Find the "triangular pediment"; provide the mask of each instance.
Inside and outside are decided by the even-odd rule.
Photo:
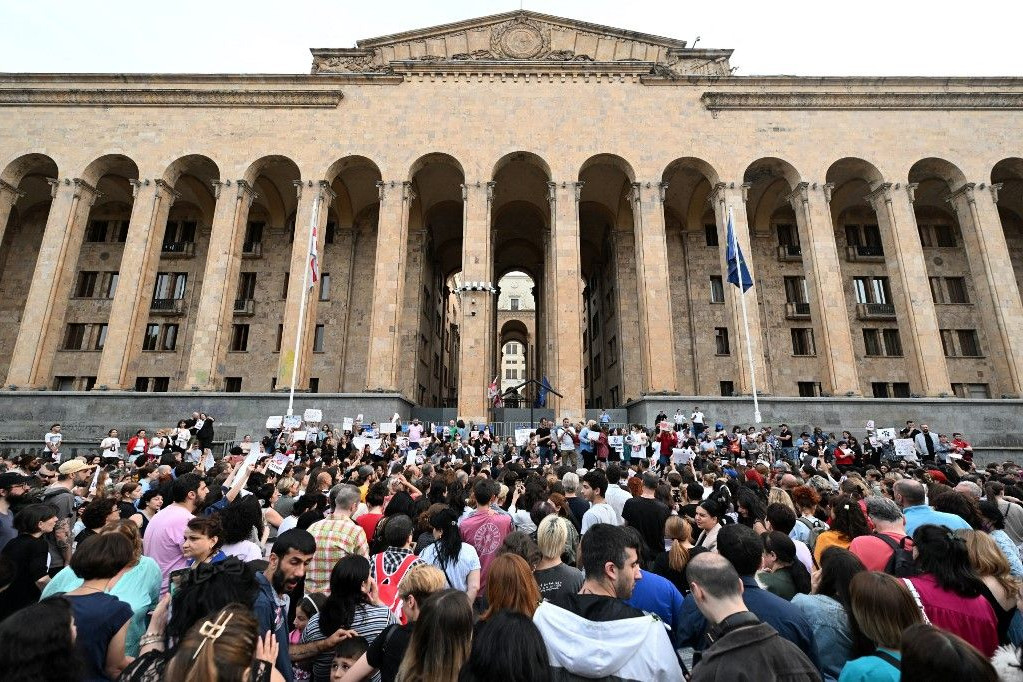
[[[423,64],[447,63],[455,67],[471,64],[478,66],[528,62],[535,67],[544,63],[590,63],[611,68],[615,64],[631,63],[635,69],[646,63],[650,69],[657,65],[668,68],[675,64],[709,54],[704,50],[687,50],[685,41],[522,10],[499,14],[357,41],[357,47],[344,49],[313,49],[313,73],[344,73],[407,72]],[[727,71],[727,51],[711,51],[714,58],[724,54],[724,70]]]

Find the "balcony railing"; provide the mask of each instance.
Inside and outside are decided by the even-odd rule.
[[[794,245],[780,245],[778,248],[778,260],[784,262],[797,262],[802,260],[801,253],[801,247],[798,243]]]
[[[847,260],[852,261],[884,261],[884,251],[882,246],[878,245],[854,245],[847,247]]]
[[[862,320],[869,319],[892,319],[896,318],[895,305],[886,303],[857,303],[856,308],[857,318]]]
[[[194,254],[194,242],[164,242],[162,246],[162,256],[169,258],[191,258]]]
[[[260,258],[262,254],[262,242],[244,242],[242,250],[242,256],[248,258]]]
[[[806,319],[810,318],[810,304],[802,302],[788,302],[786,305],[786,319]]]
[[[181,315],[184,311],[184,299],[164,298],[158,298],[151,301],[151,313],[159,315]]]
[[[239,315],[250,316],[254,314],[254,299],[236,299],[234,305],[234,314]]]

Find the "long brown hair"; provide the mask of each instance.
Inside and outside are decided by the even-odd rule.
[[[1021,588],[1021,581],[1011,574],[1011,569],[1007,559],[993,539],[985,532],[974,530],[958,530],[955,534],[965,540],[970,562],[976,575],[981,578],[988,576],[994,578],[1010,596],[1018,594]]]
[[[690,557],[690,550],[683,544],[692,541],[692,530],[687,520],[678,516],[671,516],[666,520],[664,533],[665,537],[672,540],[668,555],[668,563],[670,568],[675,571],[680,572],[685,568]]]
[[[854,634],[854,642],[860,654],[867,654],[875,647],[883,647],[899,651],[903,631],[910,626],[923,621],[920,609],[903,581],[884,573],[865,571],[855,574],[850,583],[850,620]]]
[[[529,565],[520,555],[508,553],[500,555],[494,559],[489,568],[486,590],[488,609],[480,618],[485,620],[498,611],[504,609],[515,611],[532,618],[541,600],[537,584]]]
[[[189,630],[173,658],[166,667],[164,682],[244,682],[244,672],[252,666],[258,636],[257,623],[248,607],[237,603],[226,606],[218,612],[194,624]],[[219,631],[219,626],[223,626],[223,632],[214,638],[207,634]]]
[[[396,678],[397,682],[456,682],[462,667],[470,655],[473,630],[473,616],[472,607],[466,594],[460,590],[446,589],[432,594],[422,603],[413,633],[399,668]]]

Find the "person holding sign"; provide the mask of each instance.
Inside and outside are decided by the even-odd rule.
[[[562,420],[562,425],[558,428],[556,433],[562,464],[570,466],[574,469],[578,467],[578,462],[576,450],[576,443],[580,440],[575,429],[570,423],[567,417]]]

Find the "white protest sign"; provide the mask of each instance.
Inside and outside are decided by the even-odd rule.
[[[261,455],[259,452],[253,452],[245,457],[238,471],[237,476],[240,477],[244,476],[249,469],[258,461]]]
[[[889,428],[877,429],[877,437],[883,440],[887,441],[891,441],[896,439],[896,429],[893,427],[887,427]]]
[[[901,457],[912,462],[916,460],[916,451],[913,439],[895,439],[894,442],[895,453],[897,457]]]
[[[600,435],[601,431],[591,430],[588,433],[588,440],[592,442],[598,442]]]
[[[277,454],[267,463],[267,469],[279,475],[282,475],[289,461],[288,457],[281,454]]]
[[[409,439],[406,437],[400,437],[397,441],[398,447],[402,449],[406,449],[409,447],[410,443]]]
[[[624,449],[624,436],[608,436],[608,442],[609,446],[616,450],[617,452],[622,453]]]
[[[416,459],[418,454],[418,450],[410,450],[406,456],[405,462],[405,466],[414,466],[416,463]]]
[[[381,439],[374,439],[360,436],[353,438],[352,443],[357,450],[362,451],[366,445],[370,445],[370,452],[376,452],[379,448],[381,443]]]
[[[532,430],[528,428],[515,429],[515,442],[516,446],[521,447],[527,445],[529,441],[529,437]]]
[[[302,430],[292,432],[291,437],[291,442],[294,443],[304,441],[306,437],[307,432]]]
[[[692,452],[687,448],[672,448],[672,461],[677,464],[686,464],[692,459]]]
[[[303,421],[310,423],[320,423],[322,420],[322,410],[313,408],[309,408],[304,411],[303,416]]]
[[[267,418],[265,428],[269,430],[277,430],[281,428],[283,421],[283,416],[272,416]]]
[[[346,431],[351,432],[353,429],[353,419],[349,417],[345,417],[343,420],[342,431]]]
[[[392,422],[383,422],[379,424],[379,432],[382,434],[389,434],[396,433],[396,425]]]
[[[288,429],[297,429],[301,427],[302,422],[302,418],[297,415],[289,415],[284,418],[283,423],[284,427]]]
[[[471,430],[470,435],[471,438],[478,438],[480,433],[478,429],[473,429]]]

